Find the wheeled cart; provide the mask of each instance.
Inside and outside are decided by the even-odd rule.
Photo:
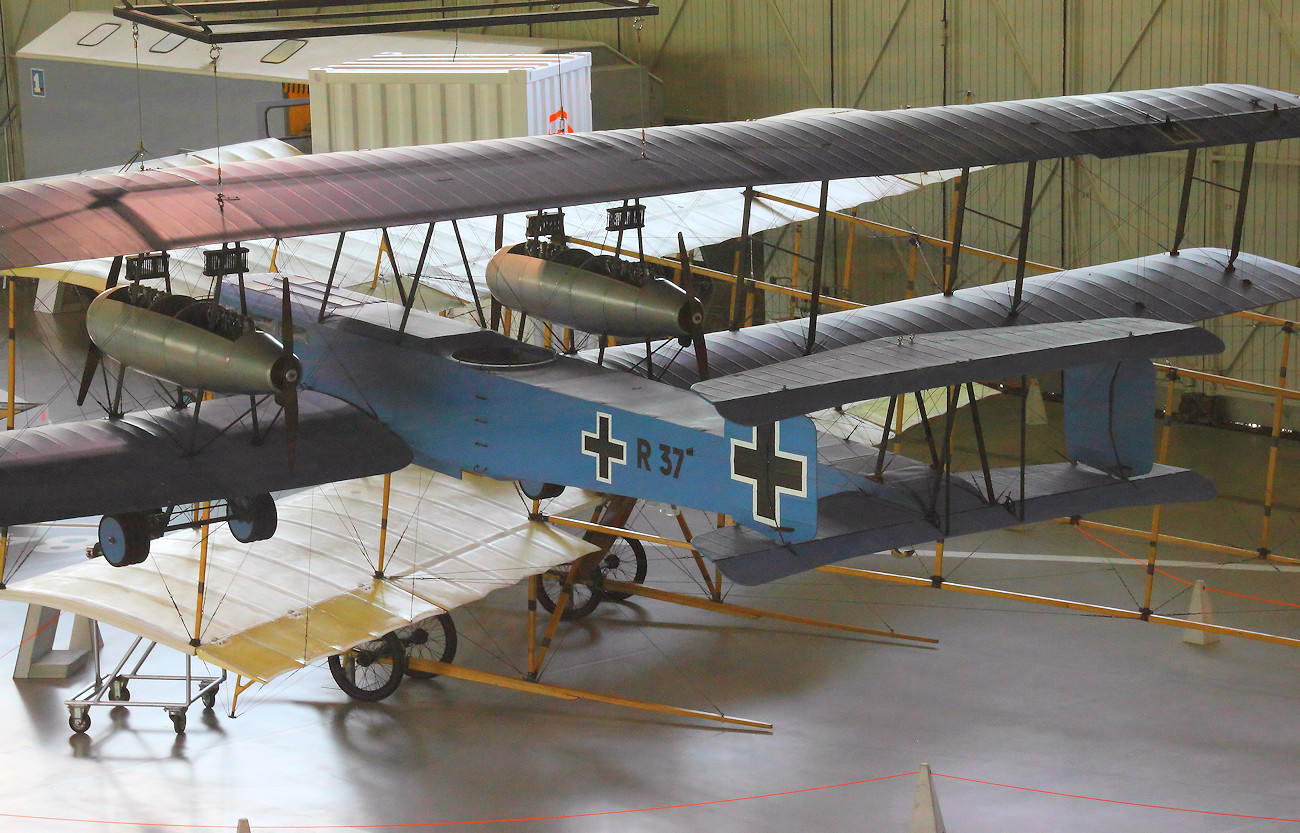
[[[195,676],[192,672],[193,657],[185,653],[185,673],[181,675],[143,674],[141,670],[158,643],[137,636],[129,649],[108,675],[103,674],[102,654],[98,622],[93,622],[94,638],[91,643],[93,656],[94,682],[65,703],[69,712],[69,727],[80,735],[91,727],[90,711],[91,707],[160,708],[166,712],[178,735],[185,732],[187,709],[197,701],[201,701],[205,709],[213,709],[220,686],[227,678],[224,669],[219,676]],[[130,685],[137,681],[162,682],[184,682],[184,697],[176,700],[132,700]],[[139,654],[129,672],[122,671]]]

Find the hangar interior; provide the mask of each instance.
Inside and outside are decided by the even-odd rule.
[[[729,587],[726,601],[798,617],[937,638],[937,646],[775,620],[735,618],[640,597],[611,603],[557,629],[544,680],[560,686],[772,722],[770,731],[545,698],[448,678],[408,682],[381,704],[349,701],[320,662],[247,693],[233,719],[231,685],[181,734],[152,711],[121,712],[70,738],[64,701],[88,681],[86,669],[69,680],[17,680],[0,685],[8,741],[0,817],[31,830],[234,828],[366,829],[480,823],[487,829],[905,830],[913,819],[918,767],[928,763],[944,821],[956,830],[1289,830],[1299,823],[1297,648],[1238,638],[1193,645],[1175,628],[993,597],[816,572],[758,587]],[[389,53],[592,53],[591,106],[595,128],[747,119],[810,108],[888,109],[1218,82],[1300,91],[1300,5],[1288,0],[1241,4],[1196,0],[1127,2],[664,0],[653,17],[318,40],[279,65],[262,61],[272,44],[226,46],[216,101],[207,46],[188,42],[135,64],[129,24],[88,47],[77,42],[111,18],[112,2],[20,0],[3,4],[6,179],[123,165],[141,144],[157,157],[294,132],[292,110],[264,105],[299,95],[311,69]],[[1220,493],[1212,502],[1088,515],[1106,528],[1047,522],[946,541],[942,551],[865,555],[845,565],[928,578],[943,557],[947,581],[1132,610],[1142,604],[1152,526],[1185,542],[1161,542],[1151,607],[1165,616],[1187,617],[1200,579],[1218,624],[1300,638],[1298,540],[1296,408],[1270,386],[1287,387],[1294,303],[1264,310],[1281,324],[1230,317],[1206,323],[1228,346],[1159,390],[1159,403],[1173,412],[1167,460],[1207,474]],[[1072,159],[1039,166],[1029,261],[1070,268],[1168,250],[1184,175],[1182,155],[1160,154],[1119,160]],[[848,209],[826,234],[826,294],[866,305],[939,289],[953,227],[954,179]],[[73,401],[86,346],[83,294],[54,291],[49,281],[17,280],[17,391],[27,424],[94,416]],[[1300,266],[1300,139],[1260,144],[1244,221],[1243,250]],[[964,256],[962,286],[1006,280],[1018,245],[1024,165],[972,172],[963,245],[1003,257]],[[455,610],[460,664],[514,677],[525,669],[523,626],[528,591],[521,583]],[[1229,245],[1245,157],[1241,146],[1204,153],[1187,223],[1186,245]],[[758,235],[759,277],[780,287],[808,288],[816,220],[802,220]],[[79,561],[95,539],[93,520],[25,532],[24,566],[39,572]],[[981,405],[991,456],[1016,460],[1018,396],[994,396]],[[1060,374],[1043,375],[1045,423],[1028,429],[1034,459],[1061,458]],[[701,593],[700,575],[681,551],[649,543],[649,584]],[[4,674],[19,661],[28,607],[2,603]],[[629,525],[650,535],[679,536],[670,507],[641,505]],[[755,315],[769,320],[807,314],[807,301],[767,293]],[[739,248],[725,243],[701,251],[703,265],[735,274]],[[960,420],[954,451],[972,461],[977,439]],[[122,652],[132,637],[105,627],[105,655]],[[76,97],[57,102],[55,83],[71,83]],[[910,428],[903,445],[922,450],[925,436]],[[78,638],[63,621],[57,647]],[[161,649],[153,663],[184,665]]]

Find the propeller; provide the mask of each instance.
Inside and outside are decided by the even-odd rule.
[[[282,303],[281,336],[284,352],[272,368],[272,380],[279,392],[279,398],[284,411],[288,465],[291,470],[295,465],[298,421],[298,384],[301,378],[301,365],[294,354],[292,308],[289,282],[287,277],[282,277]]]
[[[76,401],[77,406],[80,407],[84,404],[95,375],[102,361],[103,354],[94,342],[90,340]],[[123,262],[123,257],[119,255],[113,259],[106,282],[105,290],[113,288],[117,285]]]
[[[680,287],[699,303],[701,303],[701,312],[699,320],[692,329],[690,337],[697,364],[697,370],[701,381],[708,379],[708,367],[707,350],[704,335],[704,314],[702,302],[695,293],[692,277],[691,264],[685,244],[683,234],[678,232],[680,272]]]

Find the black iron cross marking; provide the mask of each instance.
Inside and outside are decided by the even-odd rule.
[[[595,433],[582,430],[582,442],[581,453],[586,456],[596,457],[597,463],[597,480],[607,484],[612,483],[612,463],[626,465],[626,449],[627,443],[612,439],[611,432],[611,414],[597,412],[597,429]]]
[[[752,485],[754,495],[753,518],[780,528],[780,494],[807,497],[807,456],[780,451],[780,424],[768,424],[754,428],[753,439],[750,443],[736,437],[731,440],[731,478]]]

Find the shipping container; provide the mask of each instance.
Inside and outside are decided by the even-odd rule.
[[[314,152],[364,149],[592,130],[591,55],[585,53],[489,55],[382,53],[374,57],[312,70],[309,74],[313,145]]]

